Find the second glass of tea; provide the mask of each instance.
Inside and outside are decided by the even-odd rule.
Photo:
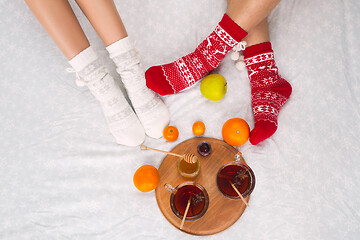
[[[252,192],[255,186],[255,176],[251,168],[245,164],[241,162],[242,157],[241,153],[235,154],[235,161],[230,162],[223,165],[219,170],[217,176],[217,185],[221,193],[225,196],[231,199],[241,199],[237,193],[232,186],[232,184],[234,185],[244,198],[249,196]]]
[[[189,209],[186,216],[186,220],[196,220],[200,218],[204,215],[208,208],[209,202],[209,197],[207,191],[199,184],[195,182],[188,181],[181,184],[174,188],[169,184],[165,184],[165,188],[171,192],[170,201],[170,206],[173,212],[178,218],[182,219],[185,213],[186,207],[190,199]]]

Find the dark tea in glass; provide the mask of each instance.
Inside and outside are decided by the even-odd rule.
[[[189,208],[187,215],[186,220],[195,220],[203,216],[208,208],[209,200],[208,195],[206,191],[200,184],[193,182],[186,182],[174,188],[169,185],[166,185],[166,188],[172,192],[170,199],[170,205],[172,210],[176,216],[182,219],[184,215],[189,199],[191,198]]]
[[[246,165],[242,163],[238,162],[230,162],[221,167],[218,173],[217,178],[217,184],[220,191],[227,197],[234,199],[240,199],[239,195],[236,192],[231,185],[232,184],[235,186],[244,198],[250,195],[254,188],[255,184],[255,177],[253,171]]]

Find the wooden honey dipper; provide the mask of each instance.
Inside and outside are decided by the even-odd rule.
[[[141,150],[151,150],[160,152],[175,156],[182,157],[183,157],[185,162],[192,164],[196,163],[198,159],[195,155],[191,153],[187,153],[183,155],[178,154],[161,150],[148,147],[144,145],[140,145]]]

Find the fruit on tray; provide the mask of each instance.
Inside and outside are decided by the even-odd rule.
[[[193,124],[192,128],[193,134],[197,136],[200,136],[204,134],[205,130],[205,124],[201,121],[197,121]]]
[[[139,168],[138,168],[133,177],[133,181],[135,186],[139,191],[143,192],[147,192],[151,191],[157,187],[159,182],[159,175],[158,171],[154,166],[150,165],[144,165]]]
[[[179,134],[179,133],[178,129],[174,126],[169,126],[165,127],[163,131],[163,135],[166,140],[171,142],[176,140],[178,138]]]
[[[210,100],[214,101],[218,101],[222,99],[225,95],[227,91],[227,83],[225,79],[222,75],[218,74],[211,74],[207,76],[201,81],[200,88],[200,90],[203,96]]]
[[[222,130],[222,134],[224,141],[233,146],[240,146],[247,142],[248,138],[249,138],[250,130],[249,126],[245,120],[240,118],[233,118],[228,120],[227,120],[223,126]]]

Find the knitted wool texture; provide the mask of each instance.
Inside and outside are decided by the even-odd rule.
[[[246,32],[225,14],[215,29],[195,50],[195,51],[171,63],[163,65],[150,67],[145,73],[147,85],[149,88],[162,95],[175,94],[193,85],[194,84],[212,70],[217,67],[228,52],[230,50],[242,40],[247,34]]]
[[[110,131],[115,138],[117,143],[120,144],[130,146],[135,146],[139,145],[144,141],[145,133],[143,128],[139,120],[123,95],[123,94],[119,87],[114,80],[109,74],[107,70],[100,61],[93,49],[89,47],[70,60],[69,62],[80,78],[99,102],[102,108],[105,117],[109,127]]]
[[[163,130],[168,124],[170,120],[170,115],[164,103],[158,95],[146,86],[145,75],[140,63],[140,57],[138,53],[135,49],[129,37],[126,37],[108,46],[107,49],[112,59],[117,67],[117,71],[120,75],[123,83],[136,113],[140,121],[144,128],[147,135],[153,138],[162,138]]]
[[[245,63],[247,68],[251,85],[252,105],[255,121],[255,127],[250,134],[250,142],[255,145],[274,134],[278,126],[278,119],[279,111],[286,102],[291,94],[292,89],[290,84],[278,74],[278,69],[275,62],[274,55],[270,42],[267,42],[259,44],[247,48],[243,51]]]

